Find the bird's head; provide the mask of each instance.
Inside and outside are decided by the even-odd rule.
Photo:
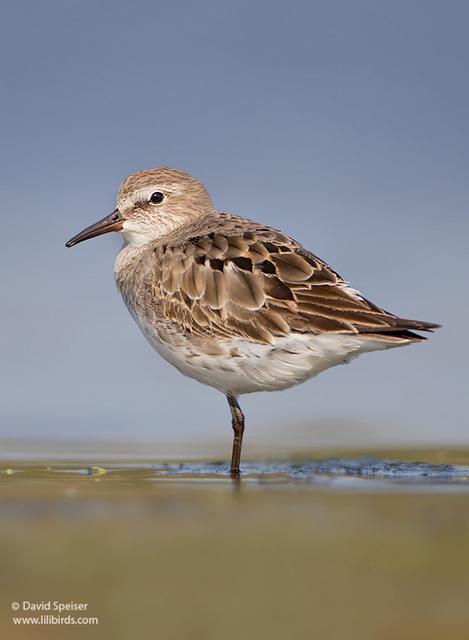
[[[195,178],[180,170],[165,168],[158,168],[137,172],[126,178],[119,189],[116,209],[109,215],[85,229],[69,240],[65,245],[69,247],[96,236],[113,231],[120,231],[128,244],[145,244],[155,240],[213,210],[211,199],[205,186]]]

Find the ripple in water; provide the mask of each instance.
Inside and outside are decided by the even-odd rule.
[[[280,479],[295,481],[334,482],[342,486],[350,485],[352,480],[378,480],[412,485],[416,483],[446,486],[453,484],[469,489],[469,466],[388,460],[368,457],[350,459],[332,458],[328,459],[287,462],[245,462],[242,466],[242,477],[247,480]],[[224,478],[229,472],[229,464],[221,463],[198,463],[158,464],[152,465],[158,477],[201,478]]]

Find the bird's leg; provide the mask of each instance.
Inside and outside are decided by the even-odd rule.
[[[232,427],[234,432],[231,465],[230,473],[232,478],[239,478],[240,471],[239,469],[241,454],[242,442],[244,430],[244,416],[236,399],[233,395],[227,393],[227,397],[232,417]]]

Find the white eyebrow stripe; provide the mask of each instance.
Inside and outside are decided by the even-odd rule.
[[[155,190],[155,188],[150,186],[150,187],[141,188],[133,192],[123,200],[122,207],[124,210],[132,208],[136,203],[141,202],[148,202],[152,194]]]
[[[171,193],[176,193],[182,190],[177,186],[165,186],[167,185],[158,186],[154,185],[154,186],[143,187],[134,191],[124,199],[121,205],[122,210],[128,210],[140,202],[148,202],[153,193],[159,190],[166,194]]]

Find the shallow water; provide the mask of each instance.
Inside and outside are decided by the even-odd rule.
[[[242,482],[231,481],[226,462],[157,462],[102,458],[68,460],[11,458],[0,463],[0,553],[3,579],[0,583],[0,636],[26,638],[74,637],[127,638],[138,634],[177,639],[314,637],[364,639],[468,638],[469,618],[469,456],[466,451],[339,452],[277,461],[244,461]],[[88,603],[87,614],[99,618],[99,625],[69,627],[12,625],[11,601],[63,600]]]
[[[381,491],[386,490],[407,491],[469,491],[469,464],[400,460],[385,457],[358,456],[349,458],[300,459],[277,461],[244,461],[240,482],[234,484],[249,487],[268,484],[292,488],[325,486],[353,491]],[[225,462],[164,462],[156,463],[111,461],[95,464],[74,461],[37,463],[29,462],[3,463],[0,473],[11,481],[34,481],[68,480],[75,475],[98,477],[107,482],[141,482],[184,481],[194,483],[203,480],[207,484],[225,482],[228,487],[233,485],[229,475],[229,465]],[[433,453],[425,452],[427,457]]]

